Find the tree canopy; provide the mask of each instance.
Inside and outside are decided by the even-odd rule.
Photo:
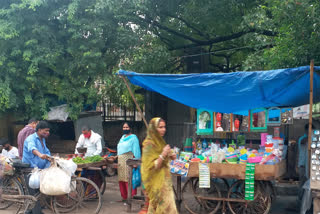
[[[201,0],[86,0],[2,0],[0,6],[0,113],[14,112],[17,116],[27,117],[32,115],[45,117],[50,107],[67,102],[72,118],[76,118],[86,104],[91,104],[107,97],[120,102],[129,98],[122,82],[114,73],[120,66],[124,69],[151,73],[172,73],[193,72],[192,64],[195,58],[201,59],[202,72],[232,72],[238,70],[253,70],[272,69],[305,65],[312,59],[319,63],[320,59],[318,39],[320,35],[319,19],[320,3],[316,0]]]
[[[31,115],[45,116],[49,107],[62,103],[68,103],[71,117],[75,118],[83,108],[83,104],[96,102],[98,98],[94,81],[101,80],[108,74],[112,74],[112,70],[118,63],[121,56],[128,52],[134,43],[135,37],[130,26],[121,25],[110,8],[100,6],[100,1],[86,0],[54,0],[50,1],[38,0],[3,0],[0,7],[0,46],[1,50],[0,57],[0,91],[1,95],[0,102],[0,111],[5,112],[9,111]]]

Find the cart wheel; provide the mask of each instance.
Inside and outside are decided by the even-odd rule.
[[[254,199],[253,201],[241,202],[236,202],[228,201],[227,203],[230,210],[232,214],[265,214],[269,213],[271,206],[271,196],[268,194],[264,195],[261,191],[261,184],[260,186],[258,182],[255,182],[255,192]],[[244,181],[240,180],[234,183],[230,188],[228,192],[228,198],[236,199],[240,199],[244,200],[245,198],[245,185]]]
[[[102,182],[100,189],[101,195],[103,195],[106,189],[106,179],[105,174],[101,171],[103,170],[99,171],[99,172]]]
[[[276,190],[273,185],[270,181],[257,181],[259,182],[260,192],[265,195],[267,194],[270,195],[271,199],[271,201],[275,200],[277,193],[276,195]]]
[[[117,173],[117,169],[113,168],[112,166],[108,165],[104,171],[105,175],[108,177],[112,177],[116,175]]]
[[[199,197],[215,197],[220,198],[221,194],[219,188],[213,183],[211,183],[211,188],[209,189],[199,188],[198,183],[199,185],[199,179],[197,178],[193,178],[188,180],[186,184],[184,186],[182,192],[182,200],[186,209],[191,213],[194,214],[213,214],[217,212],[218,211],[222,201],[218,201],[202,199]]]

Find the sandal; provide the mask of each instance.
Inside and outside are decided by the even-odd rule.
[[[149,202],[145,202],[144,206],[142,208],[139,212],[138,214],[147,214],[148,212]]]

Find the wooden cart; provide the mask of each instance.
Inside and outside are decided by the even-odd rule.
[[[265,214],[269,213],[274,193],[274,189],[271,181],[276,179],[285,174],[286,170],[286,165],[285,160],[275,165],[256,165],[255,172],[255,189],[254,200],[252,201],[245,200],[245,187],[244,183],[246,166],[245,164],[224,164],[212,163],[208,164],[210,169],[211,185],[209,189],[199,188],[199,163],[190,163],[188,175],[188,179],[180,192],[179,187],[179,182],[181,186],[181,180],[178,179],[177,188],[176,192],[178,205],[182,202],[188,211],[193,214],[199,214],[206,213],[213,214],[221,210],[222,213],[228,213],[237,214],[241,213],[254,214]]]
[[[113,160],[107,159],[103,159],[102,161],[91,163],[81,164],[77,164],[77,171],[80,172],[84,169],[97,171],[97,173],[101,176],[102,184],[100,188],[100,191],[102,195],[103,195],[106,189],[106,174],[104,171],[109,169],[107,168],[117,168],[117,164],[113,162],[115,161]],[[79,176],[81,175],[79,172]]]

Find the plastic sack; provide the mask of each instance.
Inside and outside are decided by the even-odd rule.
[[[300,208],[300,214],[304,214],[311,208],[312,202],[312,196],[310,186],[310,180],[311,179],[307,180],[304,184],[302,188],[303,190],[303,195]]]
[[[41,171],[40,176],[40,192],[46,195],[51,195],[53,196],[58,195],[62,195],[70,193],[71,189],[70,185],[71,183],[71,176],[66,172],[55,164],[53,164],[48,168]]]
[[[29,179],[29,187],[33,189],[39,189],[40,187],[40,170],[37,168],[35,168],[32,172]]]
[[[70,175],[70,176],[74,175],[75,172],[77,168],[77,164],[73,162],[73,160],[57,159],[57,163],[61,169],[62,169]]]
[[[13,175],[14,173],[14,167],[10,164],[8,162],[6,157],[2,155],[0,155],[0,164],[2,167],[1,174],[5,176],[6,175]]]
[[[133,169],[132,174],[132,188],[135,189],[140,186],[141,186],[141,177],[140,170],[140,166],[138,167]]]

